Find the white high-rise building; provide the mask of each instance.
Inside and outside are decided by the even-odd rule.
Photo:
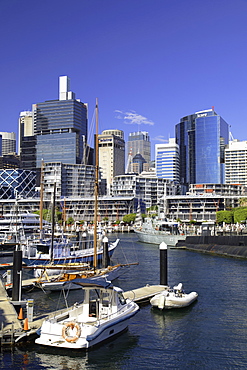
[[[125,146],[124,135],[123,131],[119,130],[104,130],[101,135],[98,135],[99,147],[99,165],[101,173],[101,179],[106,179],[107,193],[110,194],[111,192],[111,187],[114,176],[125,174]]]
[[[162,178],[168,179],[175,182],[175,183],[179,183],[179,173],[180,169],[179,164],[179,147],[176,143],[176,138],[170,138],[168,143],[156,144],[155,147],[156,172],[157,177]]]
[[[75,99],[75,94],[71,91],[70,90],[70,78],[67,76],[60,76],[59,79],[59,100],[68,100]]]
[[[2,137],[2,150],[1,155],[16,154],[16,134],[13,132],[0,132],[0,136]]]
[[[235,139],[235,140],[229,142],[225,149],[225,184],[239,184],[247,186],[247,141],[240,141]]]

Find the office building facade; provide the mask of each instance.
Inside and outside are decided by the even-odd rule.
[[[95,167],[93,166],[81,164],[66,164],[59,162],[48,162],[44,163],[43,170],[43,179],[44,197],[47,199],[52,199],[54,191],[54,183],[56,183],[56,194],[58,198],[66,198],[71,197],[76,198],[89,197],[93,197],[94,193]]]
[[[247,186],[247,141],[234,140],[229,142],[229,143],[225,149],[225,179],[226,184],[239,184]]]
[[[101,174],[101,178],[106,180],[107,194],[109,195],[111,192],[111,187],[114,177],[118,175],[124,174],[125,170],[125,146],[124,135],[123,131],[119,130],[103,130],[102,134],[98,135],[99,151],[99,165]]]
[[[175,127],[176,137],[176,141],[179,146],[180,156],[180,181],[184,191],[188,191],[189,185],[199,183],[225,183],[224,172],[224,151],[225,147],[228,143],[229,133],[229,125],[212,109],[207,110],[201,111],[189,116],[183,117]]]
[[[177,188],[175,184],[169,180],[161,178],[157,178],[155,174],[147,173],[140,174],[142,175],[128,174],[115,177],[113,183],[113,196],[118,197],[131,197],[131,196],[135,198],[135,212],[137,211],[138,203],[140,203],[142,213],[145,213],[147,208],[158,205],[162,213],[164,209],[164,200],[167,195],[173,195],[177,194]]]
[[[133,163],[138,165],[134,165],[135,169],[135,172],[138,171],[137,173],[141,173],[143,170],[144,163],[148,164],[149,165],[150,164],[151,156],[151,146],[150,139],[148,133],[149,132],[141,131],[137,131],[139,132],[134,132],[129,134],[127,145],[127,162],[126,171],[127,173],[134,172],[133,170]]]
[[[59,162],[71,164],[78,164],[82,163],[83,157],[84,145],[87,138],[87,105],[74,98],[74,94],[68,90],[68,82],[69,80],[67,76],[60,77],[59,100],[47,101],[43,103],[33,104],[34,128],[34,133],[37,137],[36,152],[36,164],[39,169],[42,160],[45,162]]]
[[[16,134],[13,132],[0,132],[0,136],[2,137],[2,144],[1,153],[0,155],[16,154]]]
[[[175,182],[175,183],[179,183],[180,179],[180,175],[179,148],[178,144],[176,142],[175,138],[170,138],[168,143],[164,143],[156,144],[155,147],[156,170],[157,178],[163,178],[168,179]]]

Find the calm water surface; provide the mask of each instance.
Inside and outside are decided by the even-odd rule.
[[[247,261],[206,255],[183,250],[169,249],[168,254],[168,282],[170,287],[182,281],[186,292],[197,291],[199,295],[198,301],[188,308],[178,310],[162,311],[152,309],[150,305],[142,306],[139,312],[130,322],[129,330],[114,340],[88,352],[75,352],[42,347],[31,343],[25,348],[19,348],[9,352],[4,351],[0,355],[0,369],[55,369],[59,370],[102,369],[247,369],[247,310],[246,283]],[[146,284],[159,284],[159,250],[157,245],[138,243],[135,234],[120,234],[121,243],[114,254],[114,262],[139,262],[139,266],[132,266],[114,283],[125,290],[129,290],[140,287]],[[61,293],[42,294],[38,292],[33,292],[36,314],[45,312],[51,308],[55,310],[65,304]],[[79,291],[73,291],[69,297],[70,303],[80,300]]]

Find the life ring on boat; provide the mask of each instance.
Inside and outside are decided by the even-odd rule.
[[[67,322],[63,327],[62,332],[62,336],[67,342],[71,342],[72,343],[77,341],[80,336],[81,332],[80,326],[77,323],[73,322]],[[68,329],[72,329],[76,328],[76,335],[72,337],[71,338],[68,334]]]

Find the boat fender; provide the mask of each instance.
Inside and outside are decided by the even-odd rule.
[[[67,342],[71,342],[72,343],[77,341],[80,336],[81,332],[80,326],[77,323],[73,322],[67,322],[63,327],[62,332],[62,336]],[[72,337],[71,338],[68,334],[68,329],[72,329],[76,328],[76,335]]]

